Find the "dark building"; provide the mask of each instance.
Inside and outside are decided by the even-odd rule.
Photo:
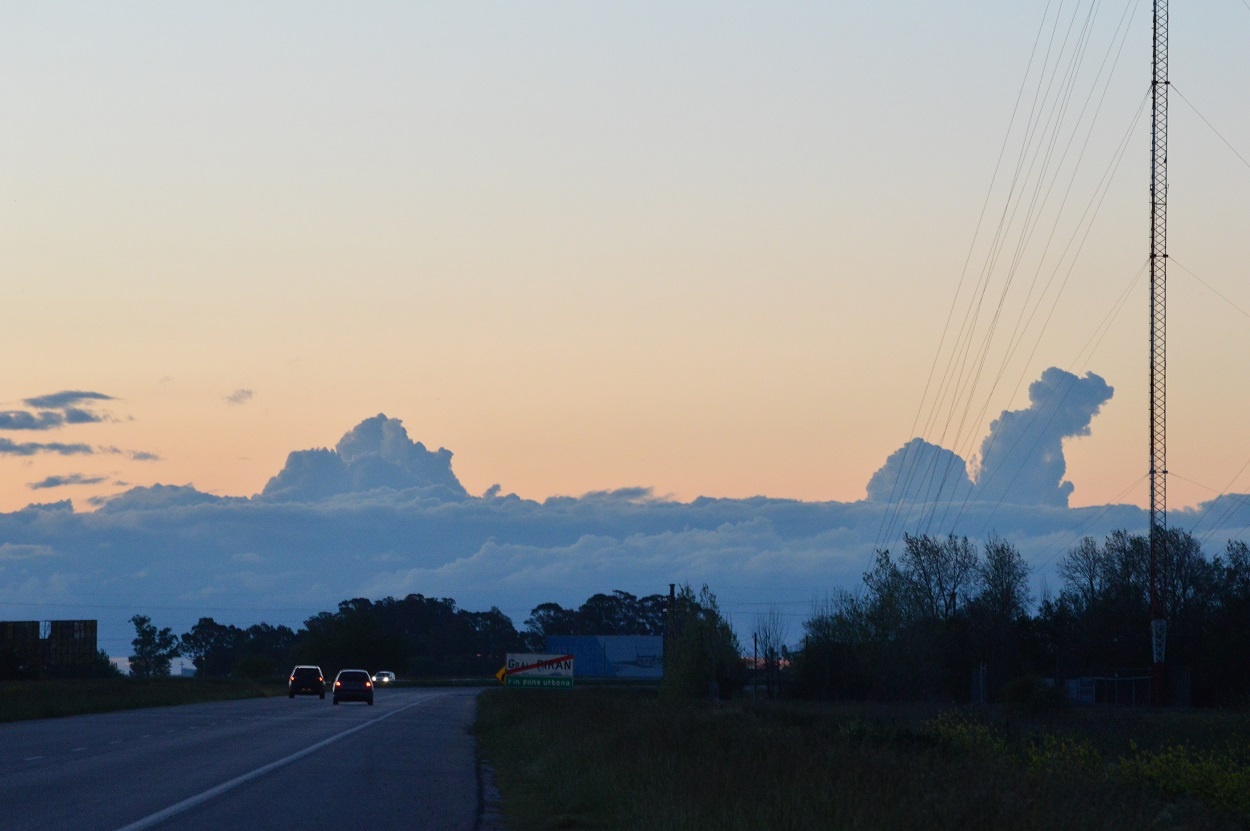
[[[46,675],[72,675],[76,669],[90,666],[98,657],[97,634],[97,620],[55,620],[51,621],[0,621],[0,678],[5,679],[42,677]]]

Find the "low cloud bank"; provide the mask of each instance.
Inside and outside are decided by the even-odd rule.
[[[1133,506],[1068,509],[1063,481],[1062,438],[1082,433],[1111,391],[1099,378],[1048,374],[1031,389],[1029,410],[1000,415],[997,437],[982,444],[983,460],[975,483],[958,455],[916,439],[891,456],[869,484],[867,500],[852,503],[795,501],[770,498],[667,500],[642,487],[533,501],[492,488],[481,496],[468,495],[451,470],[452,452],[411,441],[401,421],[378,414],[346,433],[334,448],[295,451],[256,497],[219,497],[185,486],[135,487],[107,501],[94,513],[76,513],[67,500],[0,515],[0,619],[98,618],[103,646],[116,658],[129,654],[130,615],[149,613],[157,624],[186,632],[202,615],[238,625],[264,622],[299,626],[309,616],[351,597],[403,596],[409,593],[455,598],[465,609],[500,607],[521,627],[531,608],[547,600],[575,606],[595,592],[619,589],[642,595],[666,592],[670,583],[709,584],[740,628],[749,629],[757,613],[774,608],[789,616],[793,638],[814,605],[836,588],[857,589],[878,545],[897,546],[898,539],[880,540],[883,527],[897,519],[898,501],[925,497],[908,470],[950,469],[958,485],[949,491],[956,527],[940,528],[980,540],[992,532],[1016,544],[1037,573],[1037,586],[1059,587],[1053,571],[1060,556],[1082,536],[1145,528],[1146,513]],[[1210,546],[1249,536],[1250,508],[1243,498],[1224,497],[1214,507],[1220,530],[1205,542]],[[1026,483],[1030,499],[978,499],[993,491],[993,470],[1012,471],[1016,485]],[[1173,525],[1192,527],[1199,513],[1181,511],[1170,514]],[[1047,420],[1043,430],[1028,425],[1019,412]]]

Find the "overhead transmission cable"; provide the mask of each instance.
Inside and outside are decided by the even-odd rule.
[[[979,347],[974,350],[975,330],[971,328],[954,386],[955,399],[965,403],[949,411],[941,440],[943,444],[956,413],[960,413],[954,436],[955,453],[966,457],[967,451],[961,452],[966,436],[970,435],[969,417],[976,388],[980,383],[1011,284],[1014,279],[1023,248],[1039,204],[1039,196],[1046,179],[1045,171],[1053,154],[1058,131],[1071,100],[1073,87],[1071,79],[1075,78],[1088,42],[1088,13],[1076,46],[1068,50],[1077,17],[1078,7],[1065,30],[1058,52],[1059,57],[1072,51],[1065,74],[1056,86],[1056,79],[1060,77],[1058,59],[1034,111],[1038,117],[1032,124],[1036,128],[1027,140],[1016,170],[1024,172],[1023,182],[1035,181],[1022,222],[1024,227],[1011,256],[1007,276]],[[936,474],[937,457],[933,456],[926,475],[927,497],[922,516],[923,533],[929,533],[936,508],[948,483],[954,463],[953,457],[947,456],[941,475]],[[982,285],[987,288],[1009,237],[1004,231],[1014,225],[1024,199],[1013,202],[995,238],[1002,242],[991,253],[987,261]],[[982,291],[973,321],[977,320],[986,294]],[[930,490],[937,476],[937,491]],[[1041,170],[1034,176],[1040,158]],[[1096,3],[1089,8],[1092,15]]]
[[[945,403],[950,392],[953,372],[966,359],[959,356],[966,353],[966,346],[975,327],[974,311],[979,308],[988,285],[989,273],[983,266],[976,284],[971,291],[972,296],[953,342],[945,371],[930,403],[929,414],[919,435],[933,435],[938,414],[946,410]],[[889,507],[886,513],[889,519],[888,523],[883,522],[884,534],[879,533],[878,547],[887,546],[895,536],[895,527],[900,524],[905,527],[910,523],[912,507],[910,495],[917,468],[907,457],[913,442],[908,441],[902,467],[903,486],[901,495],[894,497],[898,487],[893,487]],[[1043,34],[1046,30],[1051,7],[1049,1],[1044,11],[1003,143],[986,199],[987,203],[991,197],[1005,151],[1010,142],[1011,132],[1024,99]],[[1030,145],[1046,70],[1049,66],[1062,6],[1062,0],[1050,29],[1024,129],[1023,147]],[[990,251],[997,250],[1004,226],[1004,219],[1012,201],[1012,196],[1020,180],[1021,168],[1026,152],[1022,149],[1008,186],[1008,195],[993,238],[990,242]],[[935,367],[946,347],[946,337],[954,311],[953,304],[934,361]],[[923,412],[932,380],[932,371],[919,407]],[[967,261],[954,299],[957,303],[967,272]],[[978,222],[973,244],[979,234],[985,208]],[[902,516],[902,502],[908,505],[906,517]],[[970,246],[968,260],[973,252]]]
[[[957,448],[967,440],[972,399],[980,381],[1004,307],[1006,291],[1041,220],[1041,211],[1059,182],[1060,172],[1054,161],[1062,132],[1059,127],[1067,118],[1082,61],[1089,47],[1095,3],[1078,29],[1079,10],[1074,11],[1058,45],[1059,13],[1051,23],[1045,58],[1039,72],[1022,145],[1004,208],[972,300],[969,304],[926,422],[926,435],[933,435],[939,413],[947,412],[939,442],[943,445],[954,424]],[[915,506],[911,500],[917,475],[926,501],[936,504],[948,484],[954,458],[948,458],[943,472],[934,467],[939,456],[933,453],[924,469],[910,461],[915,442],[907,443],[901,475],[892,482],[891,506],[878,534],[877,544],[893,542],[896,524],[909,525]],[[1010,271],[1007,284],[997,304],[987,332],[977,341],[977,326],[992,276],[1007,246],[1006,230],[1017,223],[1024,226],[1009,257]],[[1095,76],[1100,79],[1114,53],[1107,84],[1123,48],[1125,23],[1134,4],[1128,4],[1120,17],[1115,36]],[[1097,90],[1087,96],[1072,132],[1057,158],[1067,159]],[[1079,234],[1079,225],[1042,293],[1043,298],[1062,267],[1062,260]],[[1012,122],[1031,75],[1038,42],[1036,38],[1028,72],[1018,99]],[[1011,339],[1013,354],[1023,340],[1020,321]],[[1017,199],[1016,192],[1027,181],[1035,181],[1031,189]],[[1106,94],[1106,85],[1093,113],[1095,122]],[[1078,167],[1090,140],[1088,131],[1077,160]],[[1020,319],[1031,323],[1040,307],[1035,305],[1026,320],[1022,311]],[[926,525],[932,527],[935,508],[929,507]],[[933,387],[932,369],[925,398]],[[1064,192],[1066,202],[1072,186],[1070,181]],[[900,501],[908,501],[905,519]],[[1065,70],[1062,64],[1064,54],[1070,54]],[[1056,223],[1045,248],[1049,251]],[[1054,67],[1049,70],[1052,55],[1057,55]],[[997,385],[1005,369],[1005,363],[998,373]],[[950,315],[943,335],[949,334]],[[962,417],[955,424],[955,416],[962,411]],[[1001,167],[1001,152],[995,175]],[[1031,297],[1038,279],[1035,275]],[[939,361],[943,346],[934,360]]]
[[[1024,364],[1025,370],[1030,365],[1056,309],[1059,300],[1074,270],[1076,261],[1079,256],[1092,229],[1093,222],[1099,212],[1108,192],[1110,182],[1124,157],[1132,131],[1131,123],[1113,160],[1109,165],[1084,214],[1074,233],[1074,237],[1081,232],[1083,226],[1084,231],[1059,289],[1055,294],[1053,300],[1035,340],[1027,360]],[[951,524],[953,526],[958,524],[968,506],[971,499],[971,491],[962,501],[959,511]],[[1121,308],[1132,288],[1131,283],[1112,308],[1116,315]],[[993,483],[1001,470],[997,468],[989,472],[988,477],[985,482],[978,482],[978,486],[984,488]],[[999,430],[1001,425],[993,428],[987,441],[991,450],[998,439]],[[1008,485],[1004,490],[999,500],[1000,505],[1021,472],[1017,469]],[[1005,455],[1010,456],[1021,440],[1018,436],[1006,450]],[[1075,363],[1069,366],[1075,367],[1077,375],[1084,370],[1087,364]],[[1012,394],[1013,399],[1023,382],[1024,370],[1021,375]],[[1059,408],[1071,392],[1071,386],[1064,393],[1059,403]],[[1134,116],[1134,123],[1139,118],[1144,105],[1148,98],[1143,98],[1143,105]],[[1106,331],[1101,323],[1095,330],[1095,336],[1100,330],[1104,336]],[[1052,412],[1047,424],[1053,419],[1057,408],[1051,408]],[[1144,264],[1136,274],[1140,275],[1145,268]],[[1043,408],[1048,404],[1048,400],[1040,403]],[[943,525],[948,514],[943,513]],[[990,517],[987,517],[987,523],[995,512],[991,511]],[[1098,343],[1103,338],[1098,335]],[[1084,221],[1089,217],[1088,224]],[[1065,257],[1068,249],[1065,249]]]
[[[1034,289],[1058,227],[1059,217],[1068,201],[1109,87],[1110,79],[1125,42],[1121,36],[1119,47],[1091,119],[1062,199],[1059,204],[1050,234],[1044,246],[1034,277],[1024,301],[1006,352],[978,415],[978,423],[983,422],[989,410],[993,394],[1000,384],[1010,362],[1022,344],[1027,333],[1061,271],[1064,275],[1033,341],[1033,346],[1018,376],[1011,398],[1017,394],[1072,274],[1104,201],[1112,180],[1125,154],[1134,128],[1148,99],[1144,96],[1141,104],[1131,120],[1116,151],[1095,188],[1084,210],[1036,300],[1032,302]],[[1087,98],[1061,158],[1066,158],[1094,94],[1097,90],[1096,84]],[[996,425],[982,446],[982,457],[992,449],[998,438],[1000,423]],[[1121,18],[1117,33],[1126,32],[1129,4]],[[946,527],[952,503],[946,503],[939,525]],[[973,493],[967,491],[954,524],[958,522]],[[985,483],[978,482],[978,487],[990,484],[998,472],[993,470]],[[1094,79],[1101,77],[1109,55],[1110,50]],[[1008,455],[1018,442],[1018,438],[1008,450]],[[1066,260],[1068,264],[1066,272],[1063,267]],[[1058,177],[1057,171],[1051,186]]]

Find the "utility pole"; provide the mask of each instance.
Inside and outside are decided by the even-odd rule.
[[[1152,664],[1152,706],[1164,704],[1165,683],[1164,670],[1167,625],[1159,587],[1159,565],[1166,552],[1166,350],[1167,174],[1168,28],[1167,0],[1154,0],[1151,153],[1152,175],[1151,183],[1150,312],[1150,490],[1151,494],[1149,539]]]

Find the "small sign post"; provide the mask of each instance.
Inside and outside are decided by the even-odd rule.
[[[563,688],[568,689],[573,687],[573,655],[507,653],[505,666],[501,671],[505,687],[534,688]]]

